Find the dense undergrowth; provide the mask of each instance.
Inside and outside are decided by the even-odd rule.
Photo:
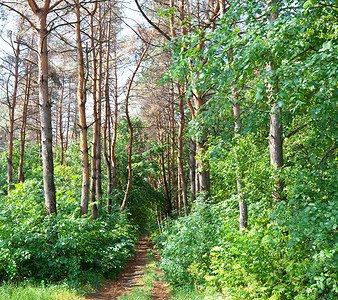
[[[35,144],[27,144],[27,159],[32,163],[25,166],[26,181],[15,186],[7,196],[6,185],[2,184],[0,206],[0,281],[4,283],[0,288],[0,294],[3,299],[16,299],[20,293],[29,298],[35,293],[40,294],[39,299],[58,299],[57,294],[70,296],[59,296],[63,299],[77,299],[75,294],[87,292],[104,280],[108,278],[116,277],[123,268],[126,261],[133,255],[140,229],[132,220],[129,212],[120,212],[118,206],[114,206],[110,215],[106,211],[104,203],[106,196],[101,200],[102,204],[99,210],[99,217],[96,221],[89,217],[80,218],[81,176],[79,165],[81,164],[76,148],[71,148],[67,153],[67,165],[55,166],[55,179],[57,190],[57,216],[45,216],[44,197],[43,191],[41,158],[33,153],[40,148]],[[5,169],[5,154],[1,158],[0,168]],[[5,183],[5,178],[1,178],[1,182]]]
[[[16,280],[21,281],[27,279],[34,282],[43,280],[53,282],[66,280],[72,283],[84,282],[91,278],[93,273],[116,275],[122,269],[125,262],[133,252],[135,246],[136,228],[130,224],[125,214],[116,211],[110,215],[101,212],[101,216],[97,221],[90,218],[79,218],[79,210],[77,209],[78,199],[69,191],[58,197],[59,214],[54,217],[45,217],[44,212],[42,183],[32,180],[16,186],[9,196],[3,198],[0,204],[0,238],[1,242],[0,259],[0,275],[3,280]]]
[[[160,265],[167,279],[173,287],[179,291],[185,288],[211,290],[222,292],[225,299],[333,299],[338,296],[337,267],[337,244],[334,238],[335,226],[332,222],[325,230],[320,226],[311,226],[311,231],[303,232],[301,238],[297,229],[298,225],[292,219],[286,220],[282,218],[282,214],[276,214],[276,210],[271,209],[263,211],[244,233],[238,231],[238,218],[235,211],[228,207],[229,203],[209,204],[198,202],[193,208],[193,214],[167,223],[159,235],[155,238],[162,257]],[[337,210],[330,206],[326,211],[322,221],[336,218]],[[278,211],[290,215],[294,213],[292,208],[279,207]]]
[[[208,151],[213,154],[210,162],[213,187],[213,196],[205,203],[201,197],[193,206],[189,216],[168,221],[154,236],[162,257],[161,266],[166,278],[177,291],[186,288],[221,292],[225,299],[335,299],[338,295],[337,273],[338,269],[337,200],[337,160],[333,157],[322,163],[321,168],[316,168],[317,157],[312,164],[306,154],[297,151],[298,143],[289,141],[286,145],[292,154],[288,159],[287,166],[277,173],[269,166],[268,151],[262,144],[254,143],[249,136],[238,141],[234,147],[227,148],[225,142],[220,139],[213,140]],[[238,194],[236,188],[236,174],[242,174],[242,192],[248,205],[248,228],[241,232],[238,227]],[[277,175],[284,183],[286,188],[277,201],[273,197],[274,191],[272,187]],[[316,147],[318,157],[324,157],[326,148]],[[314,141],[313,137],[302,140],[305,147]],[[246,158],[238,162],[234,158],[235,154]]]

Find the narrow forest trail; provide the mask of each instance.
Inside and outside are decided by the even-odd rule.
[[[96,292],[87,297],[88,300],[100,300],[117,299],[120,297],[127,295],[136,287],[142,287],[143,283],[142,281],[145,269],[148,261],[147,256],[147,252],[153,250],[157,260],[159,260],[159,256],[153,246],[152,242],[148,235],[143,234],[137,244],[134,257],[129,260],[124,269],[118,278],[105,284]],[[168,285],[160,280],[154,280],[154,287],[151,295],[151,299],[164,300],[169,298],[170,292],[168,288]],[[161,274],[160,270],[157,270],[157,275]]]

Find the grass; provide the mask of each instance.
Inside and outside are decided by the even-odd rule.
[[[66,285],[58,285],[38,286],[27,283],[23,283],[18,285],[5,283],[0,286],[0,300],[78,300],[85,299],[75,290],[70,288]]]

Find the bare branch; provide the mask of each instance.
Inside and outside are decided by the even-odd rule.
[[[33,28],[36,30],[38,30],[37,28],[31,20],[21,12],[10,6],[5,3],[1,3],[1,5],[2,5],[13,11],[18,14],[28,22],[31,26]]]
[[[139,10],[143,16],[151,26],[152,26],[159,32],[169,41],[171,41],[171,38],[161,29],[148,18],[142,9],[139,3],[138,4],[138,0],[134,0]]]

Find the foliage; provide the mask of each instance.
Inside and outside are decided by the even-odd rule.
[[[116,276],[135,248],[135,229],[129,222],[126,216],[116,211],[111,215],[101,213],[101,217],[97,221],[90,218],[79,218],[79,209],[73,209],[78,203],[70,190],[58,198],[59,216],[44,217],[43,192],[41,184],[34,179],[23,184],[18,184],[8,197],[4,197],[0,204],[1,208],[0,237],[1,248],[0,255],[0,275],[3,280],[20,280],[27,278],[33,281],[47,280],[51,282],[66,280],[74,284],[80,281],[86,281],[89,273],[101,273]]]
[[[207,134],[209,138],[205,157],[210,163],[213,199],[202,209],[199,203],[194,209],[192,215],[167,224],[159,238],[159,245],[163,259],[162,266],[169,281],[175,285],[194,284],[216,288],[230,298],[243,299],[333,299],[338,296],[337,281],[337,180],[337,100],[338,92],[336,59],[338,55],[337,8],[334,1],[270,1],[270,7],[263,1],[251,1],[241,0],[235,5],[231,3],[214,30],[193,30],[170,44],[173,64],[163,80],[175,79],[187,83],[187,98],[203,94],[207,102],[190,125],[190,133],[196,137]],[[277,103],[282,111],[284,166],[276,172],[270,165],[268,147],[269,125],[272,103]],[[245,232],[239,232],[237,226],[239,193],[237,187],[237,179],[241,186],[241,194],[248,204],[249,224]],[[241,126],[238,133],[234,138],[234,119],[232,109],[233,104],[240,104],[241,112],[240,116]],[[284,184],[284,191],[274,198],[276,177]],[[276,21],[269,22],[272,12],[279,12]]]

